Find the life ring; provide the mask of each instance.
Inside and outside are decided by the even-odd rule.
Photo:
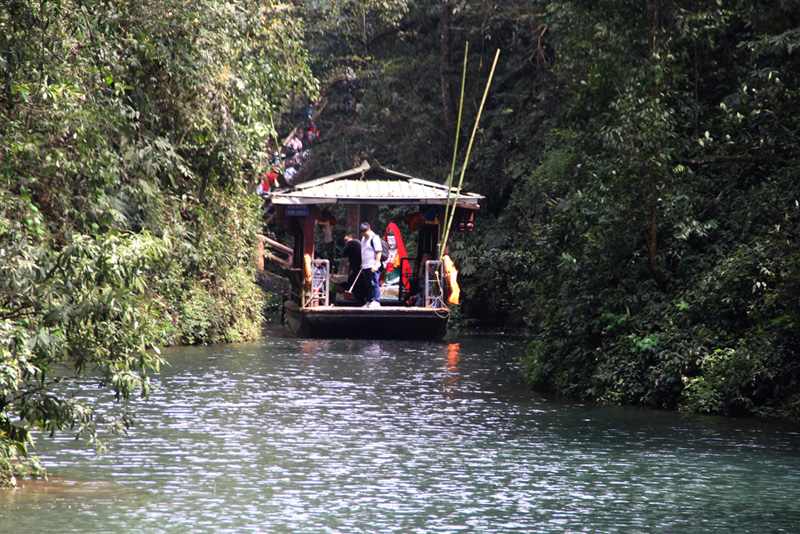
[[[460,295],[460,289],[457,282],[457,278],[458,272],[455,266],[449,256],[445,255],[443,258],[444,269],[446,278],[449,283],[451,289],[451,293],[448,298],[448,303],[455,305],[459,305]]]
[[[311,286],[312,279],[312,275],[311,258],[309,254],[304,254],[304,285]]]

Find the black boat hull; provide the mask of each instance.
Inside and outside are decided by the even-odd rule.
[[[287,325],[292,333],[304,337],[315,338],[394,339],[440,340],[445,336],[449,319],[450,310],[446,308],[426,308],[391,306],[383,306],[379,308],[367,308],[344,306],[312,307],[300,308],[293,300],[285,303]]]

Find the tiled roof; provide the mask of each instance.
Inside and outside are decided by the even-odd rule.
[[[271,196],[273,204],[293,205],[342,203],[347,204],[444,205],[448,200],[448,190],[447,186],[385,169],[376,164],[370,165],[365,161],[359,168],[305,182],[291,189],[274,190]],[[462,191],[458,196],[458,206],[476,208],[483,196]],[[456,187],[450,189],[450,201],[454,201],[456,194]]]

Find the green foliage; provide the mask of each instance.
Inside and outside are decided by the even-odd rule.
[[[352,168],[365,158],[391,168],[402,169],[416,175],[440,179],[446,172],[447,153],[452,150],[452,137],[442,130],[441,91],[437,54],[439,40],[435,25],[439,10],[437,6],[416,4],[405,0],[354,0],[345,2],[309,1],[302,2],[307,28],[307,45],[312,54],[312,65],[316,76],[329,81],[320,107],[325,113],[314,118],[322,133],[322,142],[314,147],[314,165],[324,166],[323,173]],[[348,68],[353,74],[355,88],[349,93],[347,87]],[[351,107],[345,106],[344,99],[351,93],[355,101]]]
[[[302,28],[291,3],[228,2],[216,0],[81,3],[77,2],[42,3],[19,0],[0,7],[0,57],[0,135],[4,148],[0,157],[0,177],[16,215],[26,220],[25,235],[51,242],[56,250],[69,244],[73,232],[92,234],[113,230],[139,232],[146,230],[169,239],[175,255],[165,275],[156,280],[160,292],[153,310],[160,319],[161,340],[170,343],[192,339],[202,343],[253,335],[251,307],[257,309],[262,298],[241,282],[250,278],[259,204],[252,197],[253,185],[269,162],[268,141],[274,138],[273,120],[295,92],[314,93],[316,81],[308,68]],[[182,325],[181,300],[193,301],[198,290],[215,303],[214,315],[224,335],[208,337],[191,331],[191,322]]]
[[[528,320],[534,340],[525,359],[528,375],[537,387],[592,399],[718,413],[770,415],[797,419],[797,334],[790,328],[798,319],[796,254],[793,249],[798,239],[796,167],[790,151],[797,149],[796,123],[798,99],[784,84],[797,78],[796,64],[790,60],[796,35],[787,29],[790,5],[764,11],[759,2],[741,2],[723,9],[699,3],[657,2],[650,4],[620,2],[561,2],[551,4],[548,16],[566,103],[560,110],[565,121],[553,153],[581,154],[561,167],[543,163],[540,171],[554,179],[516,182],[517,205],[528,207],[529,233],[539,236],[535,262],[547,264],[547,281],[530,285]],[[530,237],[521,235],[511,246],[525,246]]]
[[[97,420],[93,409],[72,397],[65,389],[88,376],[112,389],[118,398],[127,398],[137,390],[146,397],[150,389],[148,371],[157,370],[162,360],[156,347],[147,304],[149,294],[147,278],[165,263],[167,248],[163,242],[148,235],[136,236],[111,235],[95,238],[77,236],[58,254],[18,239],[11,222],[4,218],[0,233],[0,391],[0,455],[6,461],[28,457],[32,428],[52,433],[68,427],[99,446]],[[122,413],[115,419],[104,419],[105,428],[122,428],[128,424],[127,414]]]

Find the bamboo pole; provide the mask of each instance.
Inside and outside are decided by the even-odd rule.
[[[468,52],[469,43],[468,40],[465,44],[464,62],[463,65],[461,90],[457,124],[457,128],[455,134],[455,138],[453,155],[450,173],[448,179],[448,193],[445,208],[445,214],[443,223],[446,229],[448,218],[454,217],[455,205],[450,209],[450,198],[457,157],[458,145],[460,133],[464,96],[465,83],[467,66]],[[439,259],[441,260],[442,253],[440,248]]]
[[[456,189],[453,213],[455,212],[455,205],[457,204],[459,193],[461,189],[465,172],[478,126],[494,73],[500,52],[499,48],[496,52],[490,73],[481,102],[469,143],[464,163],[461,169],[459,183]],[[441,260],[446,249],[448,239],[452,223],[452,216],[447,223],[444,236],[440,250],[439,259]]]

